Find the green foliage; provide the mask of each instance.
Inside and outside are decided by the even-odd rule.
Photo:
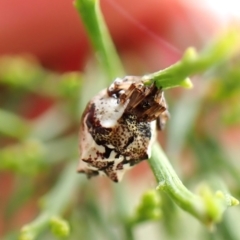
[[[0,83],[10,87],[12,89],[16,89],[20,91],[27,90],[32,92],[43,96],[73,98],[79,95],[79,90],[81,87],[81,74],[78,72],[73,72],[62,74],[54,73],[42,68],[39,64],[35,59],[28,56],[16,56],[8,57],[8,56],[0,59]]]
[[[2,109],[0,109],[0,117],[1,121],[0,132],[1,133],[8,136],[17,138],[22,139],[24,139],[30,131],[30,127],[28,122],[20,117],[12,113],[6,111]]]
[[[46,152],[45,151],[44,146],[37,140],[30,140],[30,139],[25,142],[20,143],[22,144],[17,144],[5,147],[0,152],[0,158],[1,160],[0,165],[0,169],[8,170],[19,173],[24,174],[30,175],[34,175],[41,171],[43,168],[45,164],[43,160],[45,157]]]
[[[155,221],[160,219],[162,214],[161,211],[161,201],[159,193],[155,190],[150,190],[146,192],[143,194],[141,201],[136,210],[135,216],[134,216],[133,220],[133,224],[137,224],[141,222],[152,220],[156,220]]]
[[[68,222],[64,220],[59,217],[56,217],[56,215],[61,214],[69,203],[70,199],[70,195],[76,186],[77,180],[77,176],[73,174],[75,168],[75,164],[71,163],[64,171],[61,176],[57,183],[51,191],[40,199],[40,203],[42,211],[38,217],[32,222],[26,225],[21,229],[20,236],[20,240],[30,239],[35,239],[38,234],[46,228],[50,226],[53,233],[57,236],[68,236],[70,231]]]
[[[50,220],[51,230],[54,234],[55,236],[60,237],[65,237],[69,236],[70,231],[70,227],[68,222],[59,217],[52,217]]]
[[[35,60],[28,56],[23,57],[19,56],[19,57],[10,56],[8,57],[1,58],[0,63],[0,78],[1,83],[7,84],[11,86],[16,88],[19,87],[31,88],[32,86],[36,85],[37,82],[41,82],[42,78],[44,77],[44,73],[41,68]]]

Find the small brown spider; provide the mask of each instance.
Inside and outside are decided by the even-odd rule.
[[[99,174],[106,175],[112,180],[116,182],[120,181],[125,171],[141,161],[147,159],[151,156],[151,147],[156,137],[156,129],[162,130],[169,116],[163,91],[159,89],[153,84],[149,86],[144,85],[144,82],[141,77],[133,76],[127,76],[122,79],[120,78],[115,79],[113,83],[108,88],[103,90],[90,100],[84,112],[81,120],[80,135],[80,150],[81,154],[80,161],[78,168],[78,172],[85,173],[89,177],[95,176]]]

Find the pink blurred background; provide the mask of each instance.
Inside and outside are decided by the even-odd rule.
[[[158,69],[161,64],[166,65],[177,60],[180,57],[183,50],[190,45],[201,46],[219,27],[218,21],[209,10],[199,3],[191,1],[171,0],[145,0],[141,1],[135,0],[131,1],[125,0],[102,0],[101,4],[106,21],[112,35],[117,48],[120,53],[128,59],[131,56],[139,62],[143,61],[151,69]],[[90,52],[90,48],[88,42],[83,26],[77,12],[74,8],[72,0],[34,1],[26,0],[22,1],[2,0],[0,3],[0,55],[5,54],[9,54],[30,53],[38,57],[42,64],[49,68],[62,71],[83,69]],[[127,59],[125,64],[130,64]]]

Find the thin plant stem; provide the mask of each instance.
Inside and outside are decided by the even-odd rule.
[[[220,221],[223,213],[228,206],[233,206],[239,203],[236,199],[227,194],[225,195],[222,191],[217,191],[217,193],[213,193],[208,190],[210,189],[203,189],[202,194],[200,195],[196,195],[191,192],[186,188],[178,177],[161,148],[158,144],[154,144],[152,151],[152,156],[149,160],[149,163],[157,180],[158,184],[158,189],[166,192],[181,208],[190,213],[201,221],[209,227],[212,227],[215,223]]]
[[[94,48],[95,54],[99,62],[106,74],[110,82],[117,76],[123,76],[124,72],[122,65],[110,36],[100,9],[100,4],[99,0],[76,0],[75,5],[80,15],[83,22],[91,43]]]

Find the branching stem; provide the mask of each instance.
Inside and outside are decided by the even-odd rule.
[[[208,188],[203,189],[200,195],[196,195],[191,192],[186,188],[178,177],[161,148],[158,144],[154,144],[152,151],[152,156],[149,160],[149,163],[157,180],[158,184],[158,189],[164,191],[183,209],[193,215],[206,225],[210,227],[216,222],[220,221],[223,212],[229,206],[237,205],[238,201],[234,198],[229,195],[219,191],[215,193],[211,192]]]

